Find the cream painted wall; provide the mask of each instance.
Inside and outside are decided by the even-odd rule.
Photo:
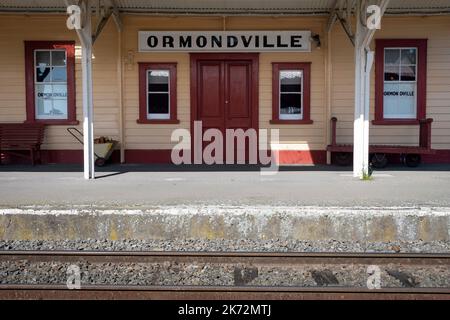
[[[132,52],[134,56],[133,65],[125,65],[125,140],[127,149],[169,149],[174,145],[170,141],[171,131],[175,128],[190,128],[190,62],[188,53],[139,53],[137,46],[137,35],[139,30],[224,30],[224,20],[220,17],[198,17],[194,18],[178,17],[171,18],[159,17],[143,17],[129,16],[124,18],[124,53]],[[282,149],[308,150],[324,150],[326,145],[325,132],[325,91],[324,50],[313,49],[312,53],[261,53],[259,68],[259,128],[280,128],[280,141]],[[313,125],[290,125],[276,126],[268,124],[272,113],[272,86],[271,63],[283,61],[296,62],[312,62],[311,118],[315,121]],[[137,124],[138,112],[138,69],[137,62],[177,62],[177,108],[180,125],[147,124]],[[321,33],[326,19],[320,18],[265,18],[229,17],[225,21],[225,30],[272,30],[287,29],[296,30],[310,29],[316,33]]]
[[[385,17],[382,21],[381,30],[376,32],[375,38],[423,38],[428,39],[427,84],[427,94],[426,107],[427,117],[435,119],[432,125],[432,147],[438,149],[450,149],[450,17]],[[332,45],[333,50],[332,61],[332,115],[338,117],[337,141],[343,143],[352,143],[353,138],[354,86],[354,49],[339,24],[333,28]],[[400,125],[390,126],[370,125],[370,143],[377,144],[390,144],[417,145],[419,139],[418,126],[406,126]],[[373,68],[371,82],[372,86],[371,93],[371,107],[370,118],[374,120],[374,89],[375,73]],[[372,48],[374,51],[375,45],[373,40]]]
[[[66,26],[66,20],[65,16],[45,15],[0,15],[0,122],[22,122],[26,119],[25,92],[24,40],[44,41],[49,40],[76,40],[76,61],[75,72],[76,86],[76,106],[77,120],[82,121],[82,95],[81,54],[80,45],[75,31],[68,30]],[[119,121],[117,69],[117,32],[113,23],[109,22],[102,34],[95,44],[93,64],[93,83],[95,132],[96,136],[105,135],[118,139],[119,129]],[[47,126],[43,149],[55,149],[59,150],[72,149],[82,149],[82,146],[69,135],[66,130],[67,126],[57,125]],[[81,123],[78,128],[82,128]]]
[[[326,79],[327,47],[324,31],[327,18],[286,17],[282,18],[268,17],[228,17],[225,21],[220,17],[160,17],[129,15],[123,17],[124,27],[122,37],[124,92],[124,136],[127,149],[169,149],[174,145],[169,141],[173,128],[190,128],[190,70],[188,53],[139,53],[137,47],[137,31],[142,30],[234,30],[280,30],[309,29],[321,35],[322,49],[313,48],[311,53],[261,53],[259,69],[259,128],[280,128],[281,149],[302,150],[325,150],[328,120],[326,104],[327,100]],[[428,38],[427,116],[434,118],[432,143],[434,148],[450,150],[450,17],[402,18],[385,17],[381,30],[376,33],[376,38]],[[25,120],[24,40],[77,40],[76,32],[67,30],[64,16],[52,15],[0,15],[0,122],[20,122]],[[118,33],[113,22],[109,21],[94,47],[93,81],[94,85],[94,124],[96,136],[104,135],[119,139],[119,89],[117,75],[118,43]],[[312,62],[311,89],[311,117],[314,123],[310,125],[270,125],[272,98],[271,62],[296,62]],[[179,124],[138,124],[138,62],[177,62],[177,99]],[[352,142],[354,70],[353,63],[353,48],[340,27],[336,25],[333,30],[330,46],[332,51],[331,115],[338,117],[338,142]],[[371,143],[417,144],[418,140],[418,128],[413,126],[371,126]],[[48,126],[43,149],[82,149],[80,145],[65,132],[66,126]],[[76,60],[76,85],[77,119],[82,121],[80,56]],[[373,119],[373,87],[371,116]]]

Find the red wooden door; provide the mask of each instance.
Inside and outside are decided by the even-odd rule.
[[[220,130],[223,136],[224,147],[223,154],[225,163],[226,147],[226,129],[257,129],[256,100],[256,86],[257,70],[255,70],[255,61],[252,59],[232,59],[228,60],[200,59],[196,59],[192,66],[195,67],[195,75],[190,79],[195,81],[193,88],[194,99],[192,99],[193,107],[192,120],[202,121],[203,133],[208,129],[213,128]],[[245,150],[247,162],[249,144],[247,139],[244,147],[241,144],[241,150],[235,149],[235,160],[237,152]],[[207,145],[211,142],[204,142],[203,145]]]

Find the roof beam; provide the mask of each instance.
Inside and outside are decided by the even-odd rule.
[[[100,16],[100,19],[98,20],[96,25],[95,32],[92,36],[92,42],[94,43],[98,38],[100,35],[109,18],[112,14],[112,10],[108,9],[102,10],[102,12]]]
[[[337,11],[336,15],[344,30],[349,39],[354,46],[355,44],[355,36],[352,30],[351,23],[350,25],[349,20],[341,16],[341,13],[338,13]]]
[[[91,36],[92,40],[92,45],[97,40],[108,21],[111,16],[112,16],[119,31],[122,31],[123,25],[120,16],[119,10],[115,1],[116,0],[105,0],[102,7],[101,1],[97,1],[96,13],[99,18],[96,24],[95,31]],[[84,32],[79,31],[81,30],[76,30],[81,42],[88,43],[86,38],[88,35]],[[70,5],[69,0],[64,0],[67,7]],[[75,3],[80,6],[83,1],[79,0]],[[89,18],[90,16],[90,7],[85,10],[89,11]],[[83,18],[86,19],[87,15]],[[85,23],[84,19],[82,23]]]
[[[326,27],[327,32],[331,32],[330,31],[334,25],[334,22],[335,24],[337,18],[336,13],[340,5],[343,1],[344,0],[334,0],[330,14],[328,19],[327,28]]]
[[[333,8],[331,12],[328,20],[327,31],[329,32],[333,26],[337,19],[342,26],[347,36],[354,46],[355,41],[350,19],[351,19],[353,8],[355,5],[355,0],[336,0],[333,4]]]
[[[112,15],[117,28],[120,33],[123,29],[123,25],[119,9],[117,5],[116,0],[108,0],[111,8],[112,8]]]

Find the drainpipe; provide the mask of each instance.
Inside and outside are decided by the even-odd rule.
[[[332,104],[331,100],[332,90],[332,67],[331,44],[331,34],[332,30],[328,30],[324,29],[327,35],[326,46],[326,56],[324,57],[325,63],[325,67],[326,95],[326,114],[325,121],[326,145],[331,144],[331,130],[330,126],[331,126],[330,122],[332,111]],[[331,152],[327,151],[326,154],[326,163],[331,165]]]
[[[117,77],[119,92],[118,103],[119,101],[119,130],[120,152],[120,163],[125,163],[125,150],[124,127],[124,103],[123,99],[124,93],[123,83],[124,83],[123,79],[122,42],[122,30],[118,28],[117,33],[118,31],[118,46],[117,69]]]

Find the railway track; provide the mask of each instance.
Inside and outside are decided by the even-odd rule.
[[[0,271],[4,278],[0,280],[0,299],[195,299],[395,299],[450,299],[449,277],[450,271],[450,254],[434,254],[322,253],[202,252],[152,252],[134,251],[130,252],[80,251],[0,251]],[[99,280],[99,274],[112,267],[111,279],[117,277],[122,272],[131,272],[144,266],[153,266],[143,277],[141,284],[133,285],[121,282],[114,284]],[[67,265],[80,265],[82,272],[87,271],[91,276],[90,281],[81,281],[80,289],[69,289],[65,283]],[[205,281],[192,283],[183,278],[176,284],[169,282],[170,274],[175,278],[186,270],[201,269],[200,275],[205,269],[213,271]],[[378,289],[368,289],[365,281],[371,274],[362,275],[368,266],[377,266],[383,273],[383,279],[390,280]],[[293,278],[291,283],[276,283],[276,275],[284,273]],[[49,272],[55,272],[56,278],[51,283],[39,280],[39,275],[45,278]],[[437,277],[443,280],[436,286],[425,286]],[[360,282],[345,280],[345,275],[355,276]],[[226,278],[223,283],[217,284],[218,275]],[[34,268],[43,268],[41,273],[33,273]],[[230,272],[234,274],[234,279],[227,281]],[[220,273],[223,268],[228,271],[224,276]],[[299,274],[307,275],[303,278],[298,278]],[[32,281],[26,277],[32,274]],[[167,269],[173,273],[165,273]],[[10,277],[14,272],[15,278]]]

